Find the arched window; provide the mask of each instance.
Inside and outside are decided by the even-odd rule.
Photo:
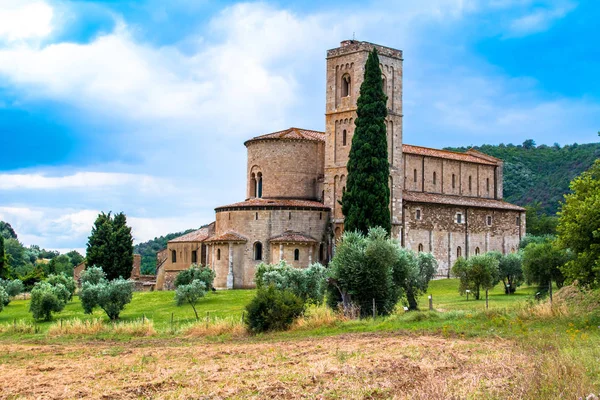
[[[250,192],[250,197],[256,197],[256,192],[257,186],[256,177],[254,173],[251,174],[250,184],[250,188],[251,194]]]
[[[414,169],[414,181],[416,184],[417,180],[417,169]]]
[[[457,258],[463,257],[462,256],[462,249],[459,245],[459,247],[457,247],[457,252],[456,250]]]
[[[345,146],[347,145],[347,131],[344,129],[342,133],[342,145]]]
[[[382,88],[384,93],[387,94],[387,83],[385,75],[382,75]]]
[[[323,261],[324,259],[324,245],[322,242],[319,247],[319,261]]]
[[[255,197],[262,198],[262,189],[263,185],[262,178],[262,174],[260,171],[257,175],[257,196]]]
[[[322,212],[320,212],[319,215],[320,218],[318,219],[322,220]]]
[[[254,245],[254,259],[257,260],[262,260],[262,243],[258,242],[257,241]]]
[[[291,220],[292,216],[291,212],[289,212],[288,219]]]
[[[518,215],[516,218],[516,225],[519,226],[520,224],[520,218]]]
[[[419,254],[421,252],[423,252],[424,246],[423,248],[423,244],[420,243],[418,246],[418,250]]]
[[[258,212],[256,212],[255,215],[255,220],[258,220]]]
[[[219,249],[217,249],[217,260],[220,260],[221,258],[221,250]]]
[[[489,194],[490,188],[490,179],[488,178],[486,178],[486,185],[487,191]]]
[[[172,262],[174,263],[177,262],[177,254],[175,250],[172,250],[171,253]]]
[[[195,250],[191,252],[191,262],[193,263],[197,263],[197,251]]]
[[[463,223],[462,213],[456,213],[456,223],[461,224]]]
[[[416,220],[421,220],[422,215],[421,214],[421,210],[419,209],[417,209],[415,215],[416,213],[415,217],[416,215]]]
[[[294,259],[295,261],[299,261],[300,255],[299,249],[295,249],[294,252]]]
[[[433,185],[436,185],[437,179],[437,177],[436,172],[433,172]]]
[[[492,225],[492,216],[487,216],[487,225],[490,226]]]
[[[469,191],[472,191],[472,178],[473,177],[469,176],[468,181]]]
[[[346,186],[343,186],[342,191],[343,195],[346,191]]]
[[[475,255],[479,255],[480,253],[480,248],[478,247],[476,247],[475,251]]]
[[[456,178],[455,174],[452,174],[452,188],[455,189],[456,185]]]
[[[342,97],[346,97],[350,95],[351,91],[351,79],[349,74],[346,74],[342,76],[342,82],[341,95]]]

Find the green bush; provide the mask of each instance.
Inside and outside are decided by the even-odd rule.
[[[177,287],[175,295],[176,302],[178,306],[182,305],[187,303],[191,305],[195,314],[197,321],[199,318],[197,311],[195,307],[199,299],[205,296],[207,287],[205,283],[199,279],[194,279],[191,283],[187,284],[181,284]]]
[[[267,287],[271,285],[275,286],[278,290],[289,290],[306,302],[316,304],[322,304],[324,297],[327,284],[326,279],[326,269],[321,264],[317,263],[312,264],[307,268],[296,268],[288,264],[284,260],[277,264],[268,264],[262,263],[257,266],[255,276],[255,280],[257,288]]]
[[[206,290],[213,288],[213,284],[215,276],[215,272],[209,267],[195,264],[192,264],[189,268],[180,272],[176,277],[174,284],[176,288],[182,285],[187,285],[191,284],[194,280],[198,280],[204,283]]]
[[[4,309],[5,305],[7,305],[9,302],[9,297],[5,290],[1,285],[0,288],[0,312]]]
[[[288,329],[295,320],[302,315],[305,310],[305,304],[303,300],[290,291],[286,290],[279,290],[272,285],[268,287],[259,289],[253,299],[246,307],[247,314],[244,321],[249,331],[255,333]]]
[[[104,310],[107,315],[111,320],[115,320],[119,318],[120,312],[124,309],[125,305],[131,302],[133,294],[134,282],[120,278],[115,279],[111,281],[107,281],[105,277],[106,276],[102,269],[96,267],[92,267],[83,272],[81,276],[82,286],[80,296],[82,306],[86,314],[91,314],[96,306]]]
[[[49,321],[52,317],[52,313],[60,312],[64,309],[68,295],[68,289],[61,284],[54,286],[46,282],[40,282],[35,284],[31,292],[30,310],[35,320],[42,320]]]
[[[12,297],[14,297],[20,294],[24,291],[24,286],[22,281],[18,279],[12,280],[8,280],[0,279],[0,287],[3,288],[7,296],[2,300],[4,306],[7,306],[10,302]]]
[[[71,300],[75,292],[77,286],[75,281],[73,277],[70,277],[63,274],[59,274],[55,275],[50,275],[45,281],[54,286],[58,284],[62,284],[68,290],[69,294],[68,298],[65,300],[69,301]]]
[[[473,293],[476,300],[479,300],[481,291],[493,288],[499,280],[499,262],[494,254],[488,254],[473,256],[467,260],[461,257],[457,260],[452,268],[452,273],[460,279],[459,291],[462,295],[468,290]]]

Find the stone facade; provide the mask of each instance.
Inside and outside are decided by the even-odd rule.
[[[134,282],[136,291],[154,291],[156,284],[156,276],[152,275],[145,275],[141,274],[141,255],[137,254],[133,254],[133,259],[132,270],[129,279]],[[85,270],[86,266],[85,260],[74,268],[73,276],[79,288],[81,285],[81,273]]]
[[[342,235],[344,219],[339,202],[346,187],[348,157],[353,135],[357,101],[368,54],[374,48],[378,49],[388,110],[387,124],[390,171],[390,210],[392,218],[392,236],[412,250],[432,252],[438,261],[440,275],[446,276],[455,259],[494,250],[506,253],[517,250],[520,239],[525,233],[524,209],[503,201],[503,161],[473,150],[460,153],[402,144],[402,51],[363,42],[351,40],[342,42],[341,47],[327,51],[325,132],[293,128],[256,137],[244,142],[248,153],[246,201],[216,208],[216,221],[199,230],[170,241],[157,262],[157,289],[171,289],[177,273],[195,263],[207,265],[216,272],[214,287],[219,288],[253,288],[255,268],[261,262],[274,263],[283,260],[301,269],[314,262],[328,263],[335,250],[335,241]]]

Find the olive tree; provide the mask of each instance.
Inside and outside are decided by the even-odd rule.
[[[265,288],[271,285],[280,290],[289,290],[305,302],[309,303],[320,304],[323,302],[327,283],[326,278],[327,272],[324,266],[318,263],[313,263],[307,268],[296,268],[288,264],[284,260],[277,264],[268,264],[262,263],[257,266],[255,276],[255,280],[257,288]]]
[[[11,299],[12,298],[20,294],[24,291],[24,286],[22,281],[18,279],[10,280],[5,280],[0,278],[0,286],[5,292],[7,296],[3,300],[3,305],[6,306],[10,303]]]
[[[473,293],[476,300],[479,300],[481,291],[493,288],[498,283],[499,267],[499,261],[493,255],[487,254],[470,257],[468,260],[461,257],[457,260],[452,268],[452,273],[460,279],[459,291],[462,295],[468,290]]]
[[[180,284],[176,289],[175,298],[178,306],[185,304],[190,304],[195,314],[196,320],[200,319],[199,318],[198,313],[196,309],[196,305],[199,299],[205,296],[206,292],[206,283],[198,279],[196,279],[188,284]]]
[[[120,278],[108,281],[104,272],[99,268],[95,267],[91,267],[81,274],[82,287],[80,297],[82,305],[86,314],[91,314],[95,307],[100,307],[112,321],[119,318],[120,313],[129,302],[130,304],[133,294],[134,282]]]
[[[63,284],[52,285],[47,282],[43,281],[35,284],[31,292],[30,310],[35,320],[40,320],[49,321],[52,317],[52,313],[61,312],[66,305],[69,294],[68,290]]]

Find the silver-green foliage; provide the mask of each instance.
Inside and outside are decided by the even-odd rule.
[[[0,313],[4,308],[6,306],[4,305],[9,303],[9,297],[5,290],[1,285],[0,287]]]
[[[284,261],[281,261],[277,264],[268,264],[262,263],[257,266],[255,277],[257,288],[265,288],[272,285],[279,290],[286,290],[290,291],[305,302],[316,304],[322,304],[324,297],[327,284],[326,280],[327,274],[325,267],[318,263],[313,263],[307,268],[296,268],[288,264]]]
[[[176,277],[174,284],[176,288],[182,285],[187,285],[192,283],[192,281],[197,280],[204,282],[206,290],[213,287],[213,282],[215,277],[215,273],[210,267],[196,264],[192,264],[189,268],[180,272]]]
[[[175,295],[175,299],[178,306],[185,304],[190,304],[195,314],[197,321],[199,318],[196,308],[196,305],[199,299],[205,296],[207,287],[205,282],[199,279],[196,279],[188,284],[181,284],[177,287]]]
[[[85,313],[91,314],[96,306],[104,310],[107,315],[111,320],[115,320],[119,318],[120,312],[124,309],[125,305],[131,302],[133,294],[134,283],[128,280],[118,278],[111,281],[106,280],[104,272],[99,268],[95,267],[91,267],[81,274],[82,288],[80,294],[80,299]]]
[[[31,291],[30,311],[32,314],[34,319],[49,321],[52,317],[52,313],[61,312],[65,307],[69,294],[68,290],[63,284],[52,285],[44,281],[36,283]]]
[[[461,257],[457,260],[452,268],[452,273],[460,279],[459,291],[462,295],[468,290],[474,294],[475,299],[479,299],[481,291],[493,288],[499,282],[499,261],[494,255],[488,254],[472,256],[467,260]]]
[[[63,274],[58,274],[54,275],[49,275],[45,281],[54,286],[58,284],[62,284],[68,290],[69,294],[67,301],[71,300],[75,292],[76,288],[76,283],[73,277],[67,276]]]
[[[3,305],[6,306],[10,303],[11,298],[16,296],[20,294],[24,291],[24,286],[22,281],[18,279],[10,280],[5,280],[0,278],[0,286],[5,292],[7,296],[2,300]]]

